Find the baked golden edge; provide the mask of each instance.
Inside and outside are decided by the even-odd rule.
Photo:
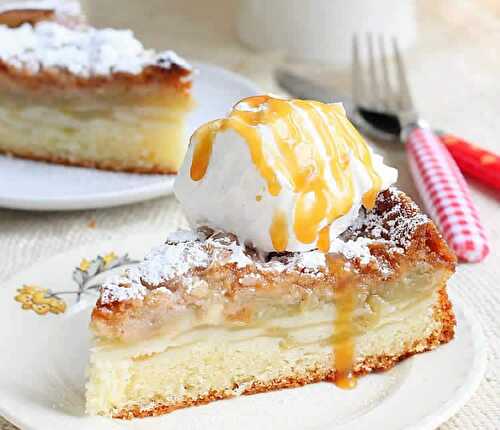
[[[353,373],[357,376],[361,376],[374,371],[377,372],[389,370],[402,360],[413,355],[434,349],[441,344],[446,343],[453,339],[456,322],[452,307],[445,289],[446,285],[443,285],[439,291],[439,300],[434,309],[434,320],[442,322],[441,330],[436,330],[427,338],[418,340],[398,356],[385,355],[366,357],[364,361],[356,365]],[[206,404],[214,401],[234,397],[222,391],[212,391],[208,395],[194,399],[188,399],[173,405],[160,405],[152,409],[142,410],[138,407],[127,408],[119,411],[112,417],[119,419],[131,419],[162,415],[183,408]],[[249,395],[288,388],[292,388],[323,381],[335,381],[335,373],[332,369],[328,373],[315,369],[311,369],[306,376],[291,376],[275,380],[270,383],[254,383],[242,393],[245,395]]]

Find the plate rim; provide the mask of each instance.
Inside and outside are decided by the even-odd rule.
[[[132,190],[111,191],[100,193],[97,197],[96,194],[79,197],[74,199],[66,197],[47,197],[42,199],[38,199],[31,197],[2,197],[0,194],[0,208],[5,209],[21,210],[41,212],[50,211],[64,211],[87,210],[116,207],[145,201],[173,194],[173,184],[177,174],[162,175],[164,181],[147,185],[137,187]],[[196,74],[201,70],[205,70],[211,73],[215,73],[236,83],[256,93],[262,92],[260,86],[247,77],[218,65],[197,61],[190,61]],[[76,168],[85,169],[85,167],[73,166],[66,166]],[[55,165],[56,168],[61,165]]]
[[[453,292],[453,285],[448,293],[454,306],[458,308],[463,315],[462,321],[466,321],[470,332],[473,357],[471,370],[466,373],[461,385],[446,402],[428,414],[422,417],[410,426],[406,426],[404,430],[433,430],[456,414],[475,393],[484,377],[488,363],[487,358],[488,354],[485,336],[480,322],[473,310],[458,294]],[[32,264],[21,268],[13,274],[5,281],[2,293],[6,295],[6,290],[11,291],[17,284],[19,279],[28,271],[36,271],[39,267],[63,256],[67,258],[72,257],[78,253],[83,255],[91,249],[105,249],[110,247],[110,242],[101,240],[78,246],[66,252],[57,253],[44,259],[39,259]],[[11,408],[5,409],[2,405],[5,394],[0,393],[0,415],[13,424],[25,430],[40,430],[44,427],[38,427],[25,423],[23,419],[10,412]],[[158,239],[157,235],[153,233],[133,234],[137,237]],[[127,242],[133,238],[129,237],[127,241],[117,238],[115,246]],[[323,426],[316,428],[319,430],[328,428]],[[353,424],[354,422],[345,424]]]

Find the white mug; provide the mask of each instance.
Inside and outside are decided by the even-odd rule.
[[[237,18],[237,26],[239,37],[244,44],[258,50],[284,51],[291,59],[318,62],[345,66],[350,64],[353,33],[363,35],[370,32],[375,35],[382,34],[389,36],[397,36],[400,47],[404,50],[414,42],[416,34],[415,11],[415,0],[241,0]]]

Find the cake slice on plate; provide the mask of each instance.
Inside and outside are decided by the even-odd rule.
[[[169,235],[166,243],[151,251],[144,261],[105,283],[92,314],[91,328],[97,340],[91,352],[87,393],[87,412],[121,418],[145,417],[225,398],[302,385],[327,380],[344,387],[354,387],[358,375],[390,368],[403,358],[434,348],[453,338],[455,319],[445,289],[456,260],[432,223],[404,193],[389,185],[396,179],[394,170],[384,165],[349,124],[341,106],[261,97],[240,101],[229,117],[206,125],[195,132],[175,190],[194,228]]]
[[[62,23],[43,19],[32,26],[30,17],[41,11],[27,11],[28,15],[21,15],[27,22],[15,28],[0,24],[0,152],[15,156],[57,163],[113,170],[147,173],[176,173],[186,152],[185,125],[186,116],[193,104],[190,93],[191,83],[191,67],[171,50],[159,53],[145,49],[129,30],[97,29],[86,26],[68,27]]]

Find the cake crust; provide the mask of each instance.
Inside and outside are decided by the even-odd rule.
[[[42,69],[37,73],[33,73],[27,70],[14,67],[6,62],[0,59],[0,85],[8,89],[24,89],[32,91],[55,91],[59,92],[70,91],[102,91],[112,86],[117,87],[122,87],[126,89],[154,84],[159,84],[177,89],[183,93],[188,94],[192,84],[190,78],[191,70],[174,63],[168,68],[151,65],[146,67],[138,74],[115,72],[109,75],[84,77],[75,75],[64,69]]]
[[[434,319],[442,321],[441,328],[432,332],[427,338],[418,340],[408,346],[402,354],[394,355],[384,355],[367,357],[360,363],[356,364],[353,372],[355,376],[362,376],[372,372],[383,372],[391,369],[399,362],[414,355],[432,350],[442,344],[447,343],[453,339],[456,321],[447,293],[443,286],[439,291],[439,301],[434,309]],[[217,400],[229,399],[235,396],[222,391],[213,391],[206,395],[195,399],[187,399],[176,404],[166,405],[158,405],[149,409],[142,409],[138,407],[124,408],[112,416],[117,419],[125,419],[142,418],[163,415],[179,409],[207,404]],[[326,372],[316,369],[310,369],[307,374],[278,379],[266,384],[255,382],[243,391],[242,395],[250,395],[279,390],[283,389],[300,387],[308,384],[326,381],[334,382],[336,377],[334,369]]]

